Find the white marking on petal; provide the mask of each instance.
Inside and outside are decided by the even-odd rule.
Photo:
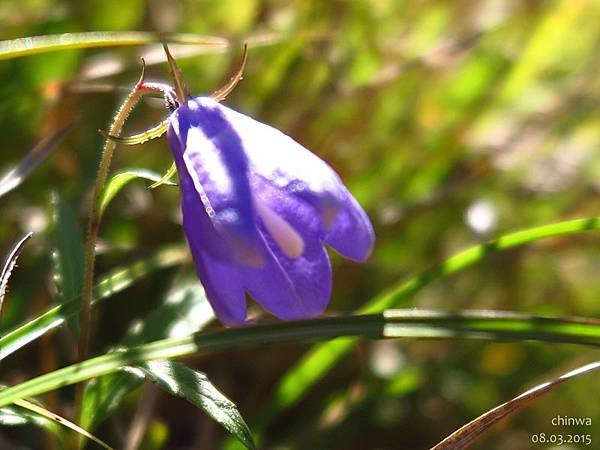
[[[268,231],[285,255],[293,259],[299,258],[303,253],[305,244],[302,237],[288,222],[275,212],[263,201],[255,195],[254,198],[257,213],[264,223]]]
[[[203,187],[198,175],[194,169],[193,164],[188,155],[184,153],[183,158],[188,174],[192,180],[195,189],[198,194],[207,214],[211,218],[215,217],[215,212],[207,195]]]

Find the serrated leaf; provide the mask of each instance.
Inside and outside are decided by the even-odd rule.
[[[167,361],[151,361],[129,369],[135,372],[139,371],[164,390],[172,395],[184,398],[207,413],[212,418],[219,423],[249,449],[254,449],[255,445],[250,430],[237,409],[236,405],[221,393],[208,379],[205,374],[191,369],[179,362]]]
[[[8,282],[15,266],[18,257],[26,241],[34,234],[30,232],[18,241],[13,247],[9,253],[7,257],[0,276],[0,314],[2,311],[3,302],[8,288]]]
[[[198,280],[194,280],[189,282],[179,283],[166,294],[161,305],[151,312],[142,320],[134,322],[121,344],[123,346],[132,346],[166,337],[180,337],[188,335],[202,328],[215,317]],[[85,388],[83,406],[79,421],[85,429],[92,430],[112,413],[121,403],[127,394],[138,387],[143,379],[135,374],[121,371],[100,377],[87,384]]]
[[[73,299],[80,299],[82,292],[85,266],[84,261],[84,255],[83,234],[77,217],[72,207],[56,193],[53,197],[55,227],[54,232],[55,250],[53,254],[54,278],[57,284],[60,297],[60,304]],[[70,329],[75,335],[79,335],[79,325],[77,317],[71,317],[67,322]],[[76,306],[78,311],[80,307],[79,301]]]
[[[116,174],[112,177],[106,185],[101,196],[100,207],[100,212],[102,215],[110,202],[124,186],[130,182],[139,178],[149,180],[155,183],[160,181],[164,178],[155,172],[144,169],[137,169],[129,169]],[[163,179],[163,184],[174,186],[177,184]]]

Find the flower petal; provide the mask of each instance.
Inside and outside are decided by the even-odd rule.
[[[241,263],[257,266],[261,263],[259,248],[261,241],[255,222],[255,213],[248,181],[248,163],[240,138],[220,108],[209,99],[191,99],[185,104],[179,107],[171,117],[168,138],[180,176],[191,180],[184,187],[182,183],[183,204],[195,202],[203,205],[205,214],[209,217],[215,229],[225,240],[234,258]]]
[[[322,225],[318,212],[309,204],[274,187],[269,183],[257,176],[251,176],[251,185],[259,204],[263,205],[282,220],[302,238],[303,250],[300,256],[293,258],[288,255],[266,227],[260,226],[271,256],[265,258],[265,266],[259,269],[246,269],[247,274],[244,283],[252,297],[267,310],[281,319],[295,319],[309,317],[319,314],[324,310],[331,296],[332,278],[329,259],[321,241]],[[286,279],[290,288],[286,289]]]
[[[229,325],[238,325],[244,323],[246,316],[246,305],[245,292],[249,293],[262,307],[280,319],[296,319],[309,317],[319,314],[325,309],[331,294],[331,269],[327,255],[320,238],[323,233],[321,224],[317,211],[311,206],[270,186],[265,181],[256,181],[251,184],[261,207],[268,208],[271,214],[286,223],[302,242],[303,250],[301,256],[293,259],[282,250],[265,226],[259,225],[263,265],[259,267],[242,265],[214,254],[225,247],[224,239],[213,227],[200,202],[182,202],[183,225],[199,276],[215,313],[222,322]],[[180,180],[183,194],[186,190],[183,183],[187,176]]]
[[[292,195],[302,199],[315,207],[320,214],[326,233],[322,238],[344,257],[359,261],[365,261],[372,251],[374,240],[374,233],[368,217],[331,167],[321,159],[288,136],[278,130],[221,105],[220,107],[240,137],[247,154],[250,173],[258,174],[273,185]]]
[[[318,241],[312,240],[307,241],[303,256],[295,259],[288,258],[279,248],[275,242],[267,234],[266,239],[273,256],[262,268],[246,268],[245,285],[252,298],[265,309],[280,319],[290,320],[311,317],[320,314],[325,310],[331,295],[332,279],[331,268],[326,251]]]
[[[198,275],[204,287],[208,299],[219,320],[228,325],[242,324],[246,318],[246,300],[242,280],[235,265],[228,263],[222,253],[226,247],[224,240],[216,231],[204,211],[201,202],[182,202],[183,222],[184,229],[194,261]],[[182,189],[182,193],[187,192]]]
[[[168,137],[179,172],[182,197],[183,224],[198,271],[210,301],[219,319],[228,324],[242,324],[246,317],[246,292],[269,312],[282,319],[295,319],[313,316],[324,311],[331,295],[332,280],[329,259],[323,244],[328,243],[345,257],[364,261],[371,251],[374,240],[372,227],[367,216],[333,170],[322,160],[281,132],[221,105],[208,97],[187,100],[171,117]]]
[[[325,242],[346,258],[356,261],[363,262],[370,256],[374,245],[375,235],[370,220],[362,208],[350,193],[346,191],[346,197],[342,205],[332,226],[325,237]]]
[[[199,252],[193,253],[196,270],[204,288],[208,299],[216,315],[221,322],[228,325],[239,325],[245,323],[247,312],[247,303],[244,289],[240,283],[239,275],[237,267],[229,265],[217,259],[213,258],[205,252]]]
[[[265,227],[268,232],[279,247],[288,258],[294,259],[299,257],[303,254],[305,245],[304,240],[300,234],[284,219],[276,213],[259,197],[254,195],[255,205],[258,215],[262,220]]]
[[[276,129],[219,104],[219,106],[225,116],[240,137],[247,155],[250,172],[258,174],[270,182],[275,186],[289,193],[303,198],[317,208],[325,224],[331,224],[344,198],[344,188],[340,179],[327,163],[288,136]]]

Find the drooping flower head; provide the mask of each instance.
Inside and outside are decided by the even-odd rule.
[[[325,243],[345,257],[357,261],[365,261],[370,254],[374,243],[374,233],[368,217],[334,171],[324,161],[282,132],[220,104],[240,78],[243,65],[230,83],[210,97],[190,97],[175,62],[165,47],[176,86],[177,100],[172,92],[165,96],[173,111],[168,120],[167,135],[179,177],[184,231],[190,247],[198,274],[217,317],[226,324],[234,325],[246,322],[247,294],[270,313],[281,319],[296,319],[314,316],[323,312],[331,296],[332,274]],[[146,89],[161,89],[145,84]]]
[[[328,256],[323,244],[328,244],[346,258],[364,262],[373,248],[374,236],[369,219],[332,169],[321,159],[280,131],[221,105],[209,97],[189,98],[175,110],[169,120],[168,138],[180,179],[183,225],[199,276],[218,318],[226,324],[242,324],[246,318],[246,293],[270,313],[282,319],[295,319],[313,316],[323,312],[331,295],[332,274]]]

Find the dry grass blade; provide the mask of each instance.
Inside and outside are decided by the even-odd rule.
[[[48,157],[58,144],[72,125],[72,122],[57,130],[40,141],[21,161],[17,166],[9,170],[0,180],[0,197],[9,192],[20,185],[27,176],[42,162]]]
[[[0,278],[0,312],[1,314],[3,302],[7,289],[9,279],[14,268],[16,264],[17,259],[25,243],[34,233],[29,232],[15,244],[13,248],[9,254],[4,265]]]
[[[70,429],[91,440],[107,450],[114,450],[113,448],[81,427],[58,415],[44,408],[26,400],[21,399],[14,402],[17,405],[57,423]]]
[[[533,401],[546,394],[564,382],[572,378],[600,369],[600,360],[578,368],[550,381],[541,384],[523,393],[509,401],[498,406],[480,416],[462,427],[447,437],[429,450],[461,450],[466,448],[474,441],[480,437],[493,425],[500,420],[513,413],[531,404]]]

